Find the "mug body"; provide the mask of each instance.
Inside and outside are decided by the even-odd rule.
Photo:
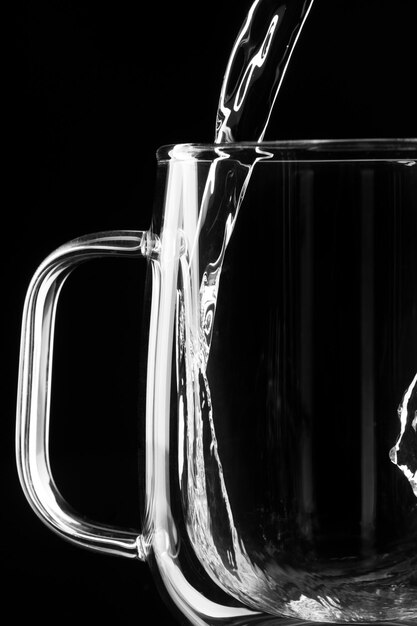
[[[188,622],[199,624],[271,623],[282,617],[326,622],[358,622],[417,618],[417,141],[359,141],[294,142],[208,146],[184,145],[159,150],[157,196],[153,230],[161,240],[160,256],[152,262],[154,285],[150,323],[147,394],[147,494],[146,529],[155,573]]]

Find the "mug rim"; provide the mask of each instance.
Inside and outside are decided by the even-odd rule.
[[[305,139],[252,142],[206,143],[183,143],[162,145],[156,153],[158,163],[166,161],[210,161],[221,158],[237,158],[241,159],[243,154],[250,155],[259,155],[259,159],[296,160],[353,160],[357,161],[366,160],[397,160],[403,158],[417,161],[417,138],[370,138],[346,139]]]

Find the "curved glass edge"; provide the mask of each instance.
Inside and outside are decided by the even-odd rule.
[[[405,159],[417,160],[417,138],[361,138],[357,139],[317,139],[228,143],[186,143],[161,146],[156,153],[157,159],[159,163],[166,161],[211,161],[220,157],[242,159],[243,155],[261,156],[274,160],[326,160],[330,159],[363,160],[372,160],[379,159],[388,160]]]

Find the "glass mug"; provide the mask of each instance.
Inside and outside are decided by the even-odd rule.
[[[417,619],[417,139],[400,140],[310,141],[171,146],[159,149],[155,209],[151,228],[146,231],[119,231],[88,235],[62,246],[41,264],[28,290],[23,323],[17,418],[17,461],[22,488],[34,510],[48,526],[71,541],[94,550],[146,560],[184,623],[203,625],[285,624],[288,619],[328,622],[367,622]],[[64,279],[81,261],[109,255],[145,257],[152,276],[146,390],[146,508],[141,533],[102,526],[76,514],[62,498],[51,475],[48,446],[50,376],[55,306]]]

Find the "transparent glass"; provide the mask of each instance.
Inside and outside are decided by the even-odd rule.
[[[48,258],[37,272],[28,293],[23,326],[17,426],[17,459],[23,489],[37,514],[58,533],[82,546],[146,560],[181,623],[203,625],[287,624],[287,619],[336,623],[393,622],[414,623],[417,612],[417,139],[399,140],[313,141],[163,147],[159,152],[154,220],[149,230],[92,235],[66,245]],[[141,255],[148,260],[152,281],[146,389],[146,509],[142,531],[118,531],[85,519],[64,502],[51,476],[47,445],[53,316],[62,279],[80,260],[107,254]]]

